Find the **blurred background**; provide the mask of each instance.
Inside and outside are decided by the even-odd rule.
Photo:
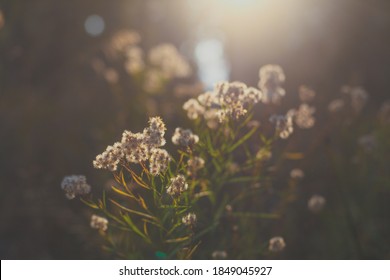
[[[154,0],[88,0],[80,1],[40,0],[34,1],[0,0],[0,162],[1,166],[0,187],[0,255],[2,259],[95,259],[106,258],[100,249],[98,234],[89,228],[89,210],[76,200],[67,200],[59,186],[64,175],[85,174],[89,183],[99,192],[106,186],[109,174],[93,169],[92,161],[108,144],[119,138],[123,129],[137,130],[145,125],[150,110],[143,110],[136,98],[132,99],[131,82],[125,73],[117,72],[100,76],[96,70],[102,60],[108,65],[109,45],[113,36],[120,30],[134,30],[141,35],[140,47],[147,50],[160,43],[172,43],[194,68],[194,74],[179,82],[192,85],[199,79],[206,90],[219,80],[238,80],[257,87],[259,67],[271,63],[281,65],[286,73],[286,104],[296,105],[298,86],[305,84],[317,92],[316,106],[326,108],[329,101],[338,96],[342,85],[363,86],[370,95],[369,103],[362,117],[374,113],[389,96],[390,84],[390,1],[384,0]],[[325,212],[321,223],[305,212],[306,200],[295,202],[293,212],[283,227],[288,249],[281,258],[296,259],[311,259],[390,258],[389,235],[389,170],[390,149],[380,152],[381,168],[374,168],[365,187],[379,186],[367,205],[354,200],[357,205],[365,205],[364,211],[351,211],[357,215],[344,219],[337,210]],[[310,165],[311,179],[316,180],[317,190],[328,196],[329,207],[340,207],[331,190],[325,190],[337,184],[328,173],[329,166],[324,163],[319,150],[316,164]],[[114,114],[123,103],[115,97],[118,91],[125,91],[128,98],[125,116]],[[320,115],[323,109],[318,109],[319,122],[327,120],[327,114]],[[162,117],[169,120],[170,109],[169,104]],[[364,127],[350,132],[370,132]],[[344,175],[355,178],[354,169]],[[309,198],[302,187],[303,198]],[[342,184],[350,184],[347,177]],[[367,197],[363,190],[359,197]],[[113,68],[119,60],[110,63]]]

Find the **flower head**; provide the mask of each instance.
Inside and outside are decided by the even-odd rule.
[[[269,64],[264,66],[260,68],[259,73],[259,81],[258,85],[263,94],[262,98],[262,102],[267,104],[270,103],[279,104],[282,98],[285,94],[285,90],[281,86],[284,82],[286,78],[282,68],[278,65]]]
[[[172,137],[172,140],[173,144],[183,146],[192,146],[197,143],[199,142],[199,138],[195,133],[194,135],[190,129],[176,128],[174,133]]]
[[[83,195],[88,194],[91,190],[91,186],[87,184],[85,175],[72,175],[64,177],[61,183],[61,188],[65,193],[65,194],[68,199],[72,199],[76,197],[78,195]]]
[[[194,226],[196,223],[197,222],[197,218],[195,214],[193,213],[188,213],[187,215],[182,218],[182,220],[183,224],[184,224],[188,226]]]
[[[172,196],[175,197],[177,197],[181,195],[184,191],[188,189],[188,184],[186,181],[184,176],[182,175],[178,175],[175,177],[170,179],[170,183],[167,189],[167,193]]]
[[[150,173],[154,176],[156,176],[163,173],[167,170],[169,162],[171,161],[171,157],[166,150],[158,148],[152,148],[151,153],[149,161],[149,167]]]
[[[205,164],[205,160],[200,157],[193,157],[187,161],[187,171],[188,175],[195,175],[197,171],[203,168]]]
[[[106,218],[96,215],[92,215],[91,217],[90,226],[95,229],[101,230],[102,231],[106,231],[108,227],[108,220]]]
[[[275,237],[274,237],[269,240],[269,244],[268,249],[273,252],[278,252],[282,251],[285,247],[286,246],[285,242],[283,238],[279,236]]]
[[[276,133],[281,137],[279,138],[285,139],[289,137],[292,134],[293,130],[293,121],[294,111],[289,111],[285,116],[281,115],[272,115],[270,118],[270,122],[275,123],[276,127]]]
[[[319,195],[313,195],[308,201],[308,208],[311,212],[316,213],[320,212],[324,207],[326,203],[326,199],[323,196]]]

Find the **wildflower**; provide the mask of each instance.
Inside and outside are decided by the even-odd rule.
[[[170,44],[160,44],[150,50],[149,55],[149,60],[151,64],[160,68],[165,78],[171,78],[178,77],[180,78],[189,76],[191,73],[191,68],[189,65],[176,49],[176,47]]]
[[[184,176],[182,175],[178,175],[174,178],[170,178],[170,183],[167,189],[167,193],[172,196],[175,197],[177,197],[181,195],[184,191],[188,189],[188,184],[186,181]]]
[[[334,113],[341,111],[344,108],[345,104],[344,100],[342,99],[334,99],[329,103],[328,108],[329,112]]]
[[[200,105],[207,107],[210,107],[216,104],[218,104],[218,98],[216,93],[212,91],[207,91],[207,92],[200,94],[197,99]]]
[[[121,143],[117,142],[112,146],[108,146],[104,152],[96,157],[96,158],[93,162],[94,167],[98,169],[106,169],[110,171],[115,171],[117,170],[117,166],[120,161],[121,157],[123,156],[122,145]]]
[[[299,128],[306,129],[313,127],[315,123],[315,118],[312,116],[315,111],[315,108],[310,106],[306,104],[301,104],[298,110],[296,111],[295,112],[294,116],[295,122]]]
[[[148,147],[145,143],[145,135],[141,133],[133,133],[130,131],[125,130],[122,135],[122,138],[121,142],[122,146],[122,150],[127,161],[129,162],[136,163],[140,162],[145,161],[148,159],[149,155],[149,151]]]
[[[187,215],[182,218],[182,220],[183,224],[184,224],[188,226],[194,226],[196,223],[197,222],[197,218],[195,214],[193,213],[188,213]]]
[[[274,237],[269,240],[269,245],[268,249],[273,252],[278,252],[282,251],[285,247],[286,246],[285,242],[283,238],[279,236],[275,237]]]
[[[92,215],[91,218],[90,224],[91,228],[97,229],[102,231],[106,231],[108,227],[108,220],[106,218],[96,215]]]
[[[203,159],[200,157],[193,157],[187,161],[187,171],[188,175],[190,175],[194,176],[198,170],[202,169],[204,167],[205,163],[204,159]]]
[[[315,98],[316,94],[316,92],[308,87],[304,85],[301,85],[299,88],[298,93],[299,91],[299,97],[301,101],[306,103],[311,101]]]
[[[68,199],[72,199],[76,197],[78,195],[83,195],[88,194],[91,190],[91,186],[87,184],[86,179],[86,177],[82,175],[72,175],[64,177],[61,183],[61,188],[65,193],[65,194]]]
[[[219,251],[214,251],[212,254],[212,258],[215,259],[226,259],[227,257],[227,252],[224,250],[220,251],[222,250],[217,250]]]
[[[216,84],[215,89],[214,89],[216,93],[219,100],[219,105],[221,108],[217,114],[218,114],[220,122],[222,122],[226,120],[228,116],[232,117],[233,119],[237,119],[247,113],[247,111],[244,106],[250,99],[247,94],[248,94],[247,86],[243,83],[239,82],[234,82],[230,83],[226,82],[221,82]]]
[[[270,64],[271,65],[266,65],[260,68],[259,73],[259,81],[258,86],[263,93],[262,102],[266,104],[270,103],[279,104],[282,98],[285,94],[285,90],[281,86],[285,80],[285,75],[282,68],[278,65],[274,65]]]
[[[201,106],[197,100],[192,98],[193,99],[190,99],[186,102],[183,105],[183,109],[187,111],[187,114],[188,118],[193,120],[198,118],[199,116],[204,114],[205,110],[205,109],[202,105]]]
[[[144,129],[143,133],[145,142],[149,148],[158,147],[165,145],[166,142],[164,138],[166,128],[165,124],[160,117],[153,117],[149,119],[149,127]]]
[[[319,195],[314,195],[309,199],[308,204],[308,208],[311,212],[316,213],[320,212],[324,207],[326,203],[326,199],[323,196]]]
[[[199,138],[195,133],[194,135],[190,129],[188,129],[176,128],[174,133],[172,137],[172,140],[173,144],[183,146],[192,146],[197,143],[198,143],[199,139]]]
[[[149,161],[149,167],[150,173],[154,176],[156,176],[160,174],[165,172],[167,170],[169,162],[171,161],[171,157],[166,150],[158,148],[152,148],[151,153]]]
[[[292,134],[293,130],[293,121],[292,123],[294,113],[293,111],[289,111],[285,116],[281,115],[272,115],[270,118],[270,122],[275,123],[276,125],[276,132],[282,139],[286,139],[287,138]]]
[[[301,169],[297,168],[293,169],[292,169],[290,173],[290,177],[294,179],[302,179],[304,177],[304,173]]]

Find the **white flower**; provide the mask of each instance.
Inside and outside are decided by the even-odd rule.
[[[188,226],[194,226],[196,223],[197,222],[197,218],[195,214],[193,213],[188,213],[187,215],[182,218],[182,220],[183,224],[184,224]]]
[[[295,122],[299,128],[306,129],[313,127],[315,123],[315,119],[313,115],[316,110],[315,108],[306,104],[301,104],[298,110],[296,111],[294,116]]]
[[[149,161],[149,167],[150,173],[154,176],[156,176],[163,173],[167,170],[169,162],[171,161],[171,157],[166,150],[158,148],[152,148],[151,153]]]
[[[320,195],[314,195],[309,199],[308,204],[308,208],[311,212],[316,213],[320,212],[324,207],[326,203],[326,201],[324,197]]]
[[[272,115],[270,118],[270,122],[275,123],[276,127],[276,132],[282,139],[286,139],[287,138],[292,134],[293,130],[293,121],[294,111],[290,110],[285,116],[281,115]]]
[[[188,175],[192,175],[192,176],[196,175],[196,172],[204,167],[205,163],[204,159],[203,159],[200,157],[193,157],[187,161],[187,171]]]
[[[266,104],[270,103],[279,104],[282,98],[285,94],[285,90],[281,86],[285,80],[285,75],[282,68],[278,65],[274,65],[270,64],[271,65],[266,65],[260,68],[259,73],[259,81],[258,85],[263,94],[262,98],[262,102]]]
[[[90,226],[95,229],[101,230],[102,231],[106,231],[108,227],[108,220],[106,218],[96,215],[92,215],[91,217]]]
[[[174,133],[172,137],[172,140],[173,144],[183,146],[192,146],[197,143],[198,143],[199,139],[199,138],[195,133],[194,135],[190,129],[183,129],[179,127],[180,128],[176,128]]]
[[[174,197],[177,197],[181,195],[184,191],[188,189],[188,184],[186,181],[184,176],[182,175],[178,175],[175,177],[170,179],[170,184],[168,185],[167,192],[170,195]]]
[[[190,99],[186,102],[183,105],[183,109],[187,111],[187,115],[189,119],[196,119],[200,116],[204,114],[205,110],[205,109],[202,105],[201,106],[197,100],[192,98],[193,99]]]
[[[273,252],[278,252],[282,251],[285,247],[286,246],[285,242],[283,238],[279,236],[275,237],[274,237],[269,240],[269,245],[268,249]]]
[[[78,195],[83,195],[88,194],[91,190],[91,186],[87,184],[85,175],[71,175],[69,176],[65,176],[62,181],[61,184],[61,188],[65,193],[65,194],[68,199],[72,199],[76,197]]]

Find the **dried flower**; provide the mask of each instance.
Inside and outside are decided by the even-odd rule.
[[[191,73],[191,68],[185,59],[180,54],[177,50],[176,47],[170,44],[160,44],[150,50],[149,55],[149,60],[152,65],[160,68],[165,78],[184,77],[188,77]]]
[[[262,98],[262,102],[266,104],[270,103],[279,104],[281,100],[285,94],[285,90],[281,86],[284,82],[286,78],[282,68],[278,65],[274,65],[270,64],[271,65],[266,65],[260,68],[259,73],[259,81],[258,85],[263,94]]]
[[[316,109],[306,104],[301,104],[298,110],[296,111],[295,112],[294,116],[295,122],[299,128],[306,129],[313,127],[315,123],[315,118],[312,116]]]
[[[183,105],[183,109],[187,111],[187,115],[189,119],[197,119],[199,116],[204,114],[205,112],[205,108],[199,104],[199,102],[195,99],[191,98],[193,99],[190,99],[186,102]]]
[[[135,74],[140,72],[145,69],[145,64],[143,58],[143,51],[140,47],[136,46],[131,46],[127,48],[125,55],[125,68],[129,75],[130,74]]]
[[[281,115],[272,115],[270,118],[270,122],[275,123],[276,125],[276,132],[282,139],[286,139],[287,138],[292,134],[293,130],[293,121],[294,111],[289,111],[285,116]]]
[[[311,212],[316,213],[320,212],[324,207],[326,203],[326,199],[323,196],[319,195],[314,195],[309,199],[308,204],[308,208]]]
[[[117,142],[112,146],[108,146],[104,152],[96,157],[96,158],[93,162],[94,167],[98,169],[106,169],[110,171],[115,171],[117,170],[117,166],[120,160],[123,156],[122,143]]]
[[[269,160],[272,156],[272,154],[271,150],[265,147],[261,148],[260,148],[256,155],[256,159],[263,161]]]
[[[145,142],[149,148],[150,149],[155,147],[159,147],[164,146],[166,142],[164,138],[166,128],[165,124],[160,117],[153,117],[149,119],[149,127],[144,129],[143,133]]]
[[[166,150],[158,148],[152,148],[151,153],[149,161],[149,167],[150,173],[154,176],[156,176],[160,174],[165,172],[167,170],[169,162],[171,161],[171,157]]]
[[[195,214],[193,213],[188,213],[187,215],[182,218],[182,220],[183,224],[184,224],[188,226],[194,226],[196,223],[197,222],[197,218]]]
[[[167,189],[167,193],[172,196],[175,197],[179,197],[184,191],[188,189],[188,184],[186,181],[184,176],[179,174],[175,177],[170,179],[170,183]]]
[[[269,245],[268,249],[273,252],[278,252],[282,251],[285,247],[286,246],[285,242],[283,238],[279,236],[275,237],[274,237],[269,240]]]
[[[122,146],[122,150],[126,159],[128,162],[137,163],[142,162],[147,160],[149,156],[149,148],[146,144],[145,142],[145,138],[144,134],[140,133],[133,133],[130,131],[125,130],[122,135],[122,139],[121,142]]]
[[[91,218],[90,224],[91,228],[97,229],[102,231],[106,231],[108,227],[108,220],[106,218],[96,215],[92,215]]]
[[[65,176],[62,181],[61,184],[61,188],[65,193],[65,194],[68,199],[72,199],[76,197],[78,195],[83,195],[88,194],[91,190],[91,186],[87,184],[85,175],[71,175],[69,176]]]
[[[127,50],[129,48],[137,44],[141,41],[141,39],[140,35],[136,31],[130,30],[119,30],[121,31],[117,31],[111,39],[110,44],[110,49],[115,52],[123,52]]]
[[[187,161],[187,174],[191,176],[192,176],[196,175],[197,171],[203,168],[205,164],[205,160],[200,157],[193,157]]]
[[[192,146],[197,143],[198,143],[199,139],[199,138],[195,133],[194,135],[190,129],[188,129],[176,128],[174,133],[172,137],[172,140],[173,144],[183,146]]]

